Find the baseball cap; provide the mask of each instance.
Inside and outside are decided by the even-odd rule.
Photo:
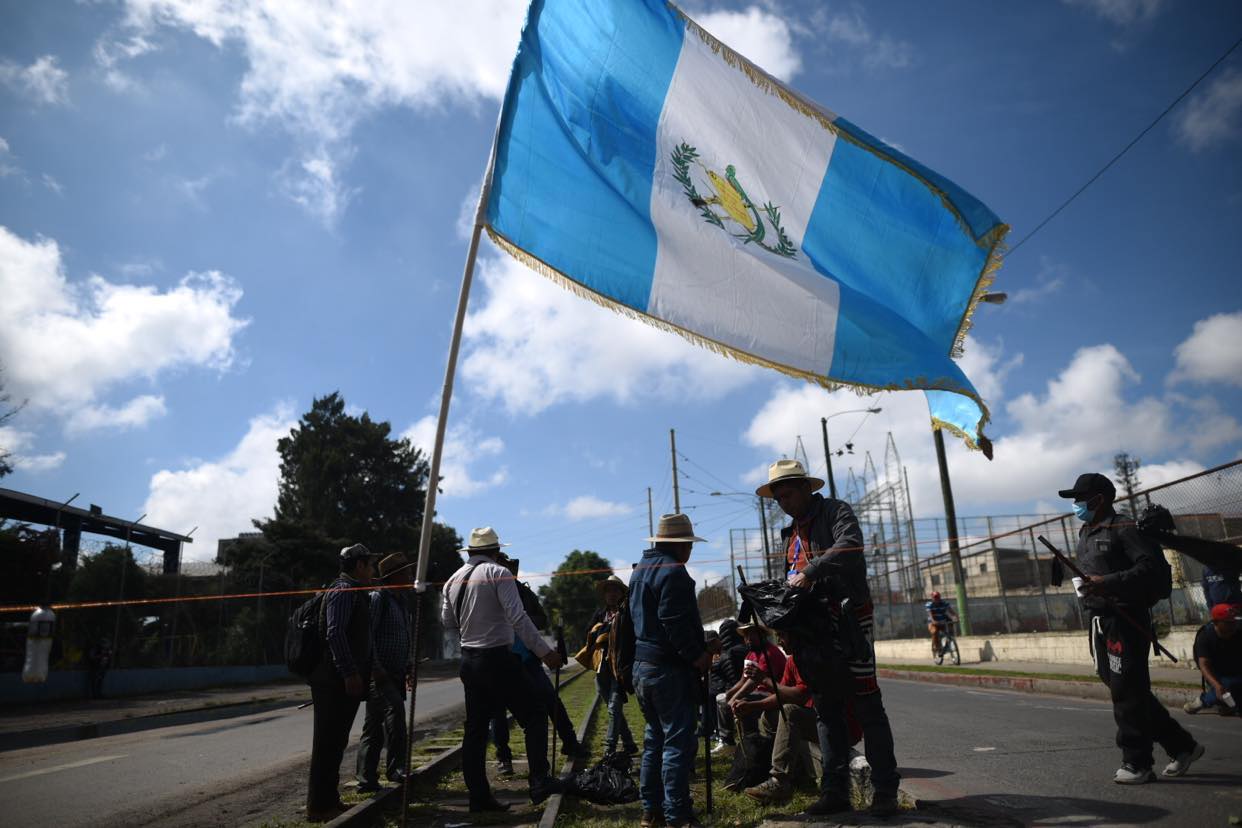
[[[1211,611],[1211,621],[1217,621],[1238,620],[1242,613],[1242,607],[1235,605],[1225,603],[1221,603],[1214,606]]]
[[[343,564],[359,558],[377,558],[381,556],[371,552],[364,544],[357,543],[341,549],[339,554],[340,560]]]
[[[1058,491],[1059,496],[1063,498],[1071,498],[1075,500],[1085,500],[1097,494],[1105,494],[1110,502],[1115,499],[1116,490],[1111,480],[1102,474],[1096,473],[1087,473],[1079,476],[1075,482],[1072,488]]]

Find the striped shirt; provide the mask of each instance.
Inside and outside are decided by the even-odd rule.
[[[412,658],[406,605],[390,590],[378,590],[370,593],[370,618],[374,661],[391,677],[398,680],[404,679],[408,673]]]

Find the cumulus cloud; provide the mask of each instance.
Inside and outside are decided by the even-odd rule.
[[[553,507],[552,512],[563,515],[570,520],[576,521],[622,516],[630,514],[634,511],[633,505],[604,500],[592,495],[583,495],[574,498],[562,506]]]
[[[446,433],[439,472],[441,477],[440,488],[444,497],[467,497],[501,485],[508,480],[508,469],[504,466],[476,477],[471,467],[489,458],[493,458],[504,452],[503,440],[495,436],[483,437],[467,426],[456,425],[450,427]],[[422,450],[429,460],[433,449],[437,418],[429,414],[406,429],[401,436],[409,439],[414,446]]]
[[[899,69],[909,67],[913,62],[914,48],[910,43],[877,33],[870,26],[861,7],[855,4],[848,9],[818,16],[816,28],[822,31],[829,41],[859,52],[864,66],[870,69]]]
[[[960,514],[982,513],[1001,507],[1025,512],[1049,502],[1061,507],[1054,494],[1085,470],[1110,471],[1114,454],[1124,450],[1137,456],[1169,458],[1150,467],[1152,479],[1143,478],[1144,485],[1153,485],[1182,471],[1203,468],[1193,456],[1242,440],[1242,425],[1209,401],[1177,397],[1136,396],[1131,390],[1140,379],[1129,360],[1112,344],[1082,348],[1040,392],[1029,392],[1005,403],[1003,381],[1014,360],[1005,360],[998,348],[979,348],[977,342],[967,347],[979,362],[967,372],[994,408],[1004,407],[1011,423],[1004,433],[992,433],[996,460],[989,462],[951,438],[947,440],[949,466]],[[874,400],[884,411],[863,421],[858,414],[829,420],[833,447],[839,447],[852,433],[857,454],[833,459],[838,487],[842,492],[851,467],[857,477],[862,474],[865,451],[870,451],[883,479],[886,437],[891,431],[908,475],[915,514],[938,514],[941,509],[938,474],[926,404],[921,393],[901,392],[884,394]],[[872,404],[847,391],[829,392],[806,385],[782,384],[756,414],[745,435],[746,442],[776,457],[790,455],[797,435],[802,435],[808,447],[818,445],[819,417]],[[810,450],[811,465],[821,474],[825,468],[821,451]]]
[[[1242,311],[1217,314],[1195,323],[1192,334],[1175,348],[1176,366],[1170,377],[1170,381],[1215,382],[1242,387]]]
[[[73,285],[66,278],[57,242],[44,238],[28,241],[0,226],[0,348],[0,363],[6,367],[8,385],[15,396],[28,398],[33,409],[65,411],[95,404],[96,398],[118,384],[137,379],[152,381],[161,374],[191,366],[226,370],[234,360],[233,338],[247,323],[232,314],[242,292],[235,282],[219,272],[191,273],[166,291],[149,286],[112,283],[97,275]],[[131,421],[139,409],[155,413],[149,400],[130,412]]]
[[[802,64],[801,56],[794,43],[793,34],[787,21],[755,5],[739,11],[715,11],[692,15],[696,22],[713,35],[778,79],[789,81],[800,71]]]
[[[217,540],[253,530],[252,520],[271,517],[277,497],[279,476],[279,457],[275,444],[297,424],[292,406],[283,404],[252,419],[245,434],[232,450],[218,460],[202,461],[179,470],[161,470],[152,476],[144,508],[150,524],[167,527],[172,531],[183,533],[198,525],[193,542],[183,548],[186,561],[212,561],[216,556]]]
[[[141,395],[120,406],[98,405],[90,405],[74,410],[66,422],[66,430],[71,433],[75,433],[108,428],[120,430],[144,426],[153,419],[164,416],[167,412],[163,396],[149,395]]]
[[[698,347],[675,335],[624,317],[570,293],[508,257],[492,257],[480,262],[481,301],[467,319],[464,332],[468,350],[461,373],[471,392],[488,401],[499,401],[509,412],[534,415],[559,402],[581,402],[601,398],[628,405],[655,398],[667,400],[690,396],[700,400],[716,399],[760,376],[760,369],[738,363]]]
[[[10,426],[0,426],[0,457],[7,454],[6,462],[16,470],[37,473],[54,469],[62,465],[67,455],[63,451],[43,454],[30,453],[36,438],[33,433]]]
[[[1152,20],[1162,12],[1166,5],[1165,0],[1063,0],[1066,4],[1087,9],[1099,17],[1120,27],[1126,27]]]
[[[43,55],[26,67],[9,61],[0,62],[0,83],[40,104],[51,105],[68,103],[68,73],[59,66],[58,59],[51,55]]]
[[[1204,90],[1198,93],[1187,102],[1177,121],[1177,132],[1179,139],[1193,151],[1200,151],[1224,144],[1242,135],[1242,72],[1234,67],[1224,71],[1211,81]]]

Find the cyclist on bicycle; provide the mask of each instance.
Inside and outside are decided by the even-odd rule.
[[[948,623],[956,621],[951,604],[943,599],[937,590],[931,594],[931,600],[925,603],[925,608],[927,612],[928,628],[931,634],[934,652],[939,655],[941,651],[940,644],[940,633],[947,628]]]

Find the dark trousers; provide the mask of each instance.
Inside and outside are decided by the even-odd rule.
[[[1159,743],[1170,756],[1174,757],[1193,748],[1196,740],[1173,719],[1169,712],[1151,693],[1148,657],[1151,645],[1144,632],[1115,616],[1094,616],[1092,635],[1098,676],[1109,689],[1117,728],[1116,744],[1121,748],[1123,762],[1139,769],[1151,768],[1153,764],[1153,742]]]
[[[345,692],[343,680],[336,678],[332,681],[316,682],[311,685],[313,705],[313,741],[307,795],[307,811],[323,811],[334,807],[339,801],[338,789],[341,764],[361,698],[351,697]]]
[[[518,657],[506,647],[482,649],[463,648],[459,677],[464,685],[466,712],[462,751],[463,776],[472,801],[485,801],[492,796],[485,770],[485,758],[489,727],[498,709],[504,708],[510,711],[524,731],[529,769],[528,781],[533,788],[548,778],[547,735],[548,720],[544,707]]]
[[[578,745],[577,736],[564,704],[560,700],[556,689],[544,669],[541,661],[531,658],[523,661],[522,666],[547,713],[552,719],[557,735],[568,751],[574,749]],[[501,761],[512,761],[512,753],[509,747],[509,729],[506,710],[502,708],[498,710],[491,724],[492,741],[495,746],[497,759]]]
[[[821,792],[848,797],[850,792],[849,755],[851,741],[846,714],[847,704],[852,700],[854,716],[863,730],[865,756],[870,767],[872,780],[877,795],[897,795],[901,776],[897,771],[892,731],[882,700],[881,692],[877,689],[873,692],[853,695],[849,699],[827,695],[815,695],[814,700],[818,718],[818,731],[823,764]]]
[[[502,707],[496,711],[490,725],[490,729],[493,743],[496,749],[496,757],[498,761],[512,761],[512,752],[509,744],[510,740],[510,731],[508,721],[508,710]]]
[[[356,777],[360,783],[375,785],[378,781],[378,768],[382,748],[387,748],[386,775],[389,781],[396,781],[404,770],[406,755],[406,734],[404,718],[405,686],[395,681],[385,673],[372,679],[366,702],[365,716],[356,763]]]

